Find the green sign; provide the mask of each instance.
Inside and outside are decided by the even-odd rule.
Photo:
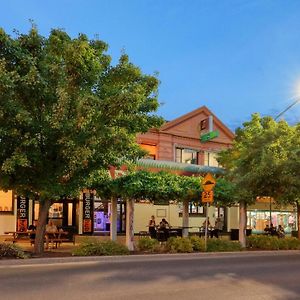
[[[200,136],[200,141],[202,142],[206,142],[215,138],[219,136],[219,131],[212,131],[210,132],[209,132]]]

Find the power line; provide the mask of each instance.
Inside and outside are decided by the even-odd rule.
[[[287,111],[295,105],[300,101],[300,98],[299,98],[291,104],[284,110],[280,113],[274,118],[275,121]]]

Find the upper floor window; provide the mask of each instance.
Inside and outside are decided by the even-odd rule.
[[[198,153],[196,150],[184,148],[176,148],[176,162],[184,163],[189,164],[198,164]]]
[[[143,158],[150,159],[156,160],[157,150],[157,146],[155,145],[144,144],[140,144],[140,146],[142,149],[147,151],[148,152],[145,156],[145,157]]]
[[[13,211],[13,193],[11,190],[7,192],[1,191],[0,192],[0,213],[12,213]]]
[[[204,155],[204,165],[214,167],[219,167],[219,164],[217,160],[217,153],[213,152],[206,152],[205,150]]]

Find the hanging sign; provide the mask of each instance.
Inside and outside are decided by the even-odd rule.
[[[85,234],[89,234],[93,233],[93,224],[94,204],[94,197],[93,193],[83,193],[83,233]]]
[[[21,232],[26,232],[28,227],[29,208],[29,199],[24,197],[18,196],[17,199],[17,226],[16,231]]]

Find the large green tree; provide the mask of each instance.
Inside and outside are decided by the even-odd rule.
[[[80,34],[74,39],[62,30],[53,29],[48,37],[42,37],[34,26],[27,34],[16,34],[13,38],[0,28],[0,189],[14,189],[19,194],[40,201],[39,223],[36,237],[35,250],[38,254],[43,251],[43,238],[48,210],[53,200],[66,196],[78,195],[79,191],[86,186],[86,178],[91,179],[97,171],[112,165],[118,166],[140,157],[144,154],[135,142],[136,134],[160,125],[163,120],[152,113],[158,109],[157,91],[159,82],[156,77],[143,74],[140,69],[130,62],[127,55],[123,54],[115,66],[111,66],[111,58],[106,53],[108,45],[100,40],[89,40],[86,35]]]
[[[240,205],[240,241],[245,246],[246,208],[248,204],[253,204],[258,196],[266,196],[273,197],[280,204],[296,204],[299,208],[300,183],[299,168],[300,130],[300,126],[290,126],[287,122],[283,121],[277,122],[270,117],[262,117],[258,114],[254,114],[249,122],[245,122],[242,128],[237,129],[233,147],[220,153],[219,158],[220,163],[227,169],[226,178],[234,183],[233,197]]]

